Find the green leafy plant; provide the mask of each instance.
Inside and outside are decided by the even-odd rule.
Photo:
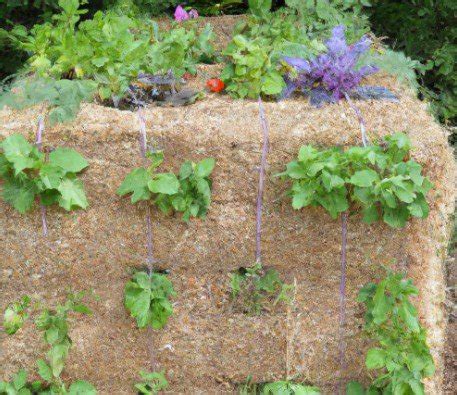
[[[22,109],[40,104],[45,104],[49,109],[48,119],[51,125],[66,122],[74,119],[79,111],[81,102],[92,100],[96,85],[93,81],[61,80],[55,80],[48,78],[26,78],[16,80],[10,88],[4,90],[0,97],[0,108],[6,105],[11,108],[18,109]]]
[[[24,296],[21,300],[9,304],[4,313],[4,317],[3,324],[4,329],[7,334],[11,335],[15,333],[23,326],[24,322],[28,319],[28,315],[27,310],[30,305],[30,300],[31,300],[28,296]]]
[[[281,60],[285,56],[309,59],[325,49],[323,39],[332,28],[338,25],[348,25],[347,34],[351,41],[362,36],[367,30],[366,18],[361,17],[356,1],[334,1],[330,2],[322,0],[312,1],[287,1],[288,8],[283,8],[274,12],[270,11],[272,4],[272,0],[249,0],[250,13],[245,20],[239,22],[235,28],[233,38],[223,53],[227,59],[227,64],[222,73],[221,77],[226,84],[228,92],[233,96],[239,98],[256,98],[260,95],[267,97],[274,97],[281,93],[285,87]]]
[[[212,44],[213,34],[209,24],[200,32],[193,21],[174,25],[168,30],[160,33],[158,23],[126,16],[113,11],[96,12],[91,19],[80,21],[80,17],[87,11],[79,7],[83,4],[78,0],[59,0],[60,13],[54,15],[52,21],[36,25],[28,32],[24,26],[16,26],[8,35],[9,39],[17,47],[30,54],[27,70],[34,72],[40,77],[51,77],[55,79],[70,79],[89,80],[95,83],[97,95],[100,100],[117,106],[128,90],[130,83],[136,79],[140,73],[161,74],[172,70],[177,77],[182,76],[186,71],[195,72],[197,63],[201,61],[212,61],[214,52]]]
[[[359,293],[358,301],[365,304],[366,309],[365,320],[365,330],[368,336],[378,342],[379,346],[368,350],[366,358],[366,367],[370,370],[375,370],[378,374],[366,392],[361,384],[354,382],[348,384],[347,395],[365,394],[370,395],[382,394],[417,395],[424,395],[423,379],[432,376],[435,370],[433,359],[426,341],[426,331],[419,323],[417,311],[411,302],[409,297],[418,295],[418,291],[410,279],[405,279],[404,275],[388,271],[387,277],[377,283],[370,283],[363,287]]]
[[[319,388],[313,386],[309,386],[287,380],[268,383],[257,384],[252,382],[252,378],[250,376],[246,383],[240,386],[239,391],[239,395],[279,395],[277,394],[286,395],[321,395]]]
[[[166,390],[168,387],[168,382],[165,376],[165,371],[158,372],[154,372],[150,373],[141,370],[140,375],[142,382],[135,384],[135,388],[138,392],[138,394],[147,395],[155,395],[159,393],[159,391]]]
[[[27,374],[25,370],[21,370],[14,376],[10,382],[0,382],[0,395],[6,394],[7,395],[16,394],[21,395],[34,394],[43,395],[47,394],[66,395],[75,395],[79,394],[94,395],[97,393],[92,384],[82,380],[78,380],[70,384],[68,388],[61,378],[61,374],[64,369],[67,356],[71,347],[72,342],[69,336],[69,313],[75,312],[85,314],[91,314],[91,310],[82,302],[86,292],[80,292],[75,294],[69,294],[66,301],[63,305],[58,305],[53,309],[43,309],[40,314],[36,317],[35,322],[36,328],[43,333],[43,338],[49,349],[46,354],[46,359],[37,359],[38,374],[44,381],[36,381],[32,383],[27,383]],[[29,300],[26,296],[22,300]]]
[[[257,315],[267,308],[267,304],[272,302],[275,306],[279,302],[290,303],[290,293],[294,286],[282,282],[277,271],[273,269],[265,270],[260,263],[258,263],[250,267],[238,269],[236,272],[230,274],[231,297],[234,302],[244,313]]]
[[[137,168],[127,175],[117,191],[120,196],[131,194],[131,202],[135,203],[139,201],[153,199],[153,203],[163,212],[168,214],[174,210],[183,213],[183,220],[187,222],[192,217],[205,218],[209,206],[211,202],[211,181],[209,177],[214,169],[215,163],[214,159],[208,158],[196,163],[188,161],[184,162],[180,169],[178,177],[173,173],[155,173],[156,169],[163,162],[164,158],[163,152],[160,151],[146,154],[151,161],[149,168]]]
[[[361,209],[364,223],[372,223],[381,219],[390,226],[400,228],[406,225],[407,220],[413,217],[426,218],[430,209],[425,196],[433,184],[422,174],[422,166],[408,157],[411,146],[409,138],[404,134],[398,133],[385,138],[385,144],[363,147],[351,147],[344,151],[338,148],[319,150],[311,146],[304,146],[300,149],[297,160],[289,163],[285,172],[278,175],[291,179],[293,183],[290,193],[293,208],[298,209],[308,206],[321,206],[327,210],[333,218],[350,209],[351,204],[355,210]]]
[[[173,311],[172,303],[170,302],[170,298],[176,295],[172,284],[166,275],[154,272],[149,275],[144,272],[137,272],[129,282],[125,286],[124,300],[125,306],[133,318],[135,318],[139,328],[150,326],[154,329],[160,329],[165,326]]]
[[[75,150],[67,148],[58,148],[49,154],[49,159],[45,161],[45,155],[36,146],[31,144],[21,134],[14,134],[4,139],[0,144],[0,177],[3,181],[1,197],[21,213],[24,213],[32,208],[35,198],[38,197],[41,204],[47,206],[57,203],[66,210],[70,211],[78,208],[87,208],[88,204],[82,181],[78,179],[76,175],[88,166],[88,162]]]

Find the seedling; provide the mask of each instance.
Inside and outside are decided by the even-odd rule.
[[[80,292],[75,294],[70,294],[63,305],[58,305],[53,309],[44,308],[35,320],[36,328],[43,333],[43,339],[49,347],[45,359],[37,359],[38,374],[43,381],[27,382],[27,372],[22,369],[14,376],[10,382],[0,382],[0,395],[7,395],[16,394],[21,395],[34,394],[43,395],[47,394],[66,395],[75,395],[80,394],[93,395],[97,393],[92,384],[82,380],[75,381],[67,388],[61,377],[72,342],[69,336],[69,313],[74,312],[85,314],[91,314],[91,310],[81,302],[86,293]],[[30,298],[24,296],[21,302],[12,303],[5,313],[5,328],[9,327],[14,329],[7,334],[12,334],[21,328],[16,325],[12,326],[6,323],[11,323],[9,309],[13,306],[20,306],[23,311],[29,306]],[[24,317],[20,323],[22,327]],[[23,318],[25,314],[21,312]],[[17,319],[12,321],[17,323]]]
[[[84,170],[88,166],[88,162],[75,150],[67,148],[58,148],[50,153],[47,161],[44,153],[40,152],[36,146],[31,144],[21,134],[14,134],[4,139],[0,144],[0,177],[3,181],[1,195],[4,201],[8,203],[21,213],[29,212],[37,196],[41,205],[48,206],[56,204],[68,211],[88,207],[88,202],[84,190],[82,181],[77,178],[77,174]]]
[[[423,379],[434,375],[435,367],[426,339],[426,331],[419,323],[417,311],[410,301],[410,297],[418,295],[418,291],[410,279],[405,279],[403,274],[395,273],[389,271],[386,277],[377,283],[369,283],[359,291],[358,301],[364,304],[366,309],[364,330],[368,336],[378,342],[378,346],[368,350],[366,357],[366,369],[377,371],[378,375],[366,391],[360,383],[354,382],[349,383],[347,387],[347,395],[407,394],[422,395],[424,391]]]
[[[319,388],[313,386],[309,386],[287,380],[283,381],[279,381],[268,383],[262,383],[260,384],[252,382],[252,377],[249,376],[247,382],[239,387],[239,395],[279,395],[277,394],[285,395],[321,395]]]
[[[155,329],[160,329],[164,327],[173,312],[173,307],[170,298],[176,295],[172,284],[166,275],[153,272],[149,275],[145,272],[136,272],[133,277],[126,285],[124,299],[125,307],[136,321],[139,328],[144,328],[149,326]]]
[[[135,389],[138,390],[138,394],[145,395],[155,395],[159,393],[159,391],[166,390],[168,387],[168,382],[165,376],[165,372],[163,371],[159,372],[155,372],[149,373],[141,370],[140,374],[142,382],[135,384]]]
[[[197,163],[186,161],[181,167],[178,176],[173,173],[156,173],[156,169],[164,161],[164,156],[162,151],[146,154],[151,162],[149,168],[137,168],[128,174],[117,191],[117,194],[121,196],[131,194],[131,202],[135,203],[139,201],[152,199],[153,203],[164,213],[169,214],[174,210],[183,213],[182,219],[187,223],[191,217],[205,218],[208,209],[211,202],[211,187],[212,183],[209,177],[214,169],[215,164],[215,160],[211,158],[204,159]]]
[[[273,269],[265,270],[259,262],[251,267],[239,269],[230,275],[231,295],[234,305],[240,308],[244,313],[254,315],[259,315],[262,311],[266,310],[269,303],[275,305],[279,302],[290,303],[290,293],[293,288],[293,285],[284,284],[281,280],[277,271]]]

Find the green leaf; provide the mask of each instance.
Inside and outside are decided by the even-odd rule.
[[[365,391],[363,387],[360,383],[355,381],[352,381],[348,383],[346,387],[346,395],[365,395]]]
[[[271,96],[280,94],[285,87],[285,83],[283,78],[281,74],[275,71],[272,71],[266,75],[263,81],[261,91],[265,94]]]
[[[39,157],[35,147],[32,146],[25,138],[25,137],[19,134],[13,134],[5,139],[0,145],[1,148],[3,148],[5,158],[12,163],[15,170],[16,175],[24,169],[35,168],[37,161],[38,157]]]
[[[68,211],[78,208],[86,209],[88,206],[88,202],[84,191],[83,184],[80,180],[74,179],[66,179],[59,185],[58,190],[61,195],[59,199],[59,205]]]
[[[384,211],[383,219],[385,223],[394,228],[401,228],[405,226],[407,221],[409,217],[409,213],[407,208],[401,206],[397,209],[385,208]]]
[[[378,208],[374,205],[370,205],[372,206],[364,207],[362,212],[363,214],[363,221],[368,224],[371,224],[379,220],[380,217]]]
[[[133,204],[141,200],[149,200],[152,196],[149,190],[148,185],[150,178],[149,174],[146,169],[142,168],[137,168],[127,175],[117,191],[117,195],[123,196],[132,192],[131,201]]]
[[[27,373],[24,369],[20,369],[16,375],[14,376],[13,383],[15,389],[19,391],[21,389],[26,385],[27,379]]]
[[[210,176],[215,166],[215,159],[213,158],[205,158],[196,165],[195,170],[195,176],[199,178],[203,178],[208,177]]]
[[[367,369],[379,369],[385,366],[385,358],[386,357],[385,353],[382,349],[378,348],[373,348],[369,350],[368,350],[366,358],[366,365]]]
[[[18,211],[22,214],[28,211],[32,208],[37,190],[36,186],[34,182],[27,178],[11,178],[13,179],[8,179],[4,182],[2,192],[2,196],[5,201],[10,204]]]
[[[86,381],[80,380],[78,380],[70,385],[69,391],[68,394],[71,395],[95,395],[98,393],[93,385]]]
[[[373,183],[379,181],[379,177],[377,173],[373,170],[369,169],[365,170],[363,170],[355,172],[354,175],[350,178],[349,182],[353,184],[354,185],[361,187],[369,187],[373,185]]]
[[[59,186],[62,180],[65,175],[65,171],[63,168],[57,167],[48,163],[42,166],[39,173],[40,178],[45,188],[50,189],[57,189]]]
[[[172,173],[161,173],[153,175],[153,179],[148,182],[148,187],[151,192],[156,193],[160,193],[168,195],[172,195],[178,193],[180,184],[176,176]]]
[[[38,359],[36,362],[36,363],[38,367],[38,373],[45,381],[50,382],[52,381],[52,373],[51,369],[43,359]]]
[[[83,170],[89,165],[82,155],[81,155],[76,151],[72,149],[68,148],[58,148],[49,154],[49,161],[50,165],[56,166],[61,168],[67,172],[77,173]]]

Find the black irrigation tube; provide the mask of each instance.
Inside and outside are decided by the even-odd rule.
[[[340,309],[339,314],[339,332],[338,349],[339,353],[340,375],[338,386],[338,392],[340,395],[344,395],[344,376],[346,369],[346,351],[345,336],[346,314],[346,301],[347,259],[347,238],[348,216],[348,211],[346,211],[341,214],[341,272],[339,292]],[[366,147],[369,141],[366,132],[365,121],[360,110],[352,101],[347,93],[345,91],[344,95],[349,105],[356,115],[360,126],[362,142],[363,146]]]
[[[152,223],[150,205],[146,201],[146,223],[147,253],[148,273],[151,278],[152,275],[154,262],[153,251],[153,246]],[[140,154],[143,159],[145,166],[147,162],[146,158],[147,146],[146,121],[143,115],[141,107],[139,107],[137,111],[137,117],[139,121],[140,126],[139,130],[140,134],[139,138]],[[152,345],[153,332],[152,328],[148,325],[148,334],[151,340],[148,344],[149,346],[149,355],[151,368],[151,372],[156,370],[155,356],[153,343]]]
[[[41,151],[42,147],[42,137],[44,130],[44,121],[43,116],[39,116],[38,119],[38,125],[36,135],[36,139],[35,144],[39,151]],[[42,225],[43,236],[47,238],[48,232],[48,230],[46,216],[46,207],[42,204],[40,204],[41,217]]]
[[[261,160],[259,171],[259,181],[257,198],[256,217],[256,250],[255,257],[256,263],[261,263],[261,249],[262,219],[263,199],[265,184],[265,171],[267,163],[267,156],[269,149],[269,128],[264,109],[262,100],[259,95],[258,103],[259,109],[259,115],[260,123],[263,133],[263,142]]]

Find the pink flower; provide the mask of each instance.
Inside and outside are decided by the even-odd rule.
[[[189,15],[184,9],[181,5],[178,5],[174,13],[175,20],[179,22],[181,22],[189,19],[190,17]]]
[[[197,10],[193,9],[191,9],[188,14],[189,14],[189,15],[191,19],[198,18],[199,14],[198,14]]]
[[[175,9],[174,16],[176,21],[181,22],[187,20],[196,18],[199,16],[197,10],[193,9],[188,12],[180,5]]]

